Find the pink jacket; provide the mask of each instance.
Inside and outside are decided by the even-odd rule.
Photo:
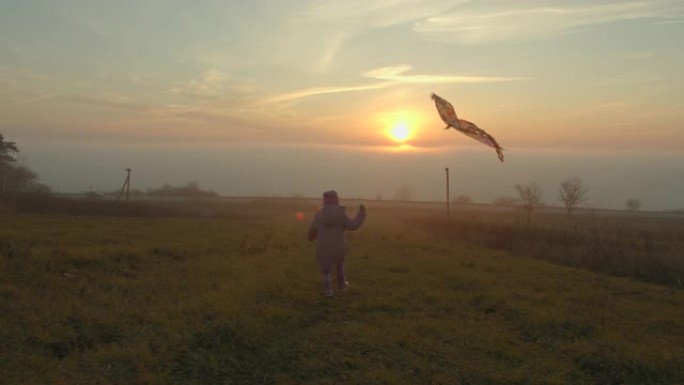
[[[361,208],[354,219],[350,219],[347,215],[344,206],[334,205],[325,205],[315,216],[310,227],[308,237],[309,241],[317,240],[316,255],[320,268],[327,271],[331,269],[333,265],[344,259],[347,249],[347,244],[344,233],[345,230],[353,231],[359,229],[364,222],[366,217],[366,213],[365,208]]]

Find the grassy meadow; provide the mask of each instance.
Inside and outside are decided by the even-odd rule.
[[[682,263],[682,219],[668,219],[655,225],[644,218],[609,226],[610,219],[577,219],[561,233],[548,232],[567,219],[560,215],[526,233],[514,233],[525,221],[510,213],[454,212],[452,221],[445,221],[443,211],[419,205],[404,207],[387,203],[368,203],[368,218],[362,230],[348,235],[350,250],[346,263],[351,289],[328,300],[323,297],[312,244],[306,242],[306,232],[317,202],[300,200],[224,202],[214,215],[203,206],[202,216],[18,215],[0,218],[0,376],[5,384],[670,384],[684,383],[684,290],[668,277],[662,281],[639,276],[641,262],[660,255],[676,271]],[[620,234],[625,234],[619,250],[597,266],[572,262],[606,255],[591,250],[614,250]],[[619,255],[626,255],[636,271],[615,272],[600,268],[618,264]],[[304,220],[295,219],[298,211],[304,212]]]

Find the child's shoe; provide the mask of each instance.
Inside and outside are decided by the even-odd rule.
[[[341,285],[339,286],[339,290],[341,291],[345,291],[349,289],[349,283],[350,282],[346,281]]]

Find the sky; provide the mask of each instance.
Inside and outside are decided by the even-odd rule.
[[[558,184],[577,175],[589,190],[585,207],[621,209],[628,198],[639,199],[646,210],[684,209],[684,47],[684,0],[619,1],[479,0],[257,0],[251,1],[187,0],[6,0],[0,3],[0,133],[20,147],[20,160],[38,173],[41,181],[57,192],[114,191],[122,187],[126,168],[131,168],[131,187],[142,190],[192,181],[226,196],[319,196],[324,190],[335,189],[344,197],[392,199],[397,188],[410,185],[417,201],[444,200],[445,168],[450,170],[451,196],[467,195],[480,204],[515,194],[514,184],[536,183],[542,187],[545,204],[558,205]],[[473,122],[493,136],[504,149],[505,161],[500,163],[494,150],[443,125],[429,96],[434,92],[452,103],[459,117]]]

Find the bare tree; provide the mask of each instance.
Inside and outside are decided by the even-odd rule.
[[[638,211],[641,207],[641,203],[640,200],[633,198],[628,198],[625,204],[625,208],[630,211],[634,212]]]
[[[518,200],[521,206],[524,208],[528,215],[528,224],[531,220],[531,216],[535,208],[541,204],[542,200],[542,192],[540,187],[535,183],[525,185],[519,184],[514,185],[515,190],[518,192],[519,196]]]
[[[569,217],[570,216],[574,208],[580,204],[586,201],[587,197],[588,191],[583,182],[579,177],[575,176],[575,177],[568,178],[560,183],[558,199],[564,204]]]
[[[414,191],[413,188],[406,184],[396,189],[394,197],[394,200],[401,201],[409,201],[412,199]]]

